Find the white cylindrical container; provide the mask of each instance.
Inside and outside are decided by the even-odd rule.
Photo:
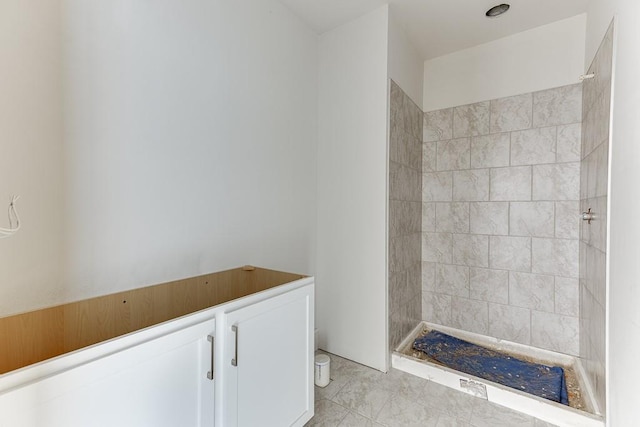
[[[315,355],[315,385],[321,387],[325,387],[329,384],[330,380],[330,357],[325,354]]]

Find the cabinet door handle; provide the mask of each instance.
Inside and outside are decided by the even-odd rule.
[[[214,348],[215,350],[214,337],[211,335],[207,335],[207,339],[211,344],[211,361],[210,359],[211,365],[211,370],[207,372],[207,377],[210,381],[214,379]]]
[[[237,366],[238,362],[238,342],[239,330],[237,325],[233,325],[231,328],[232,330],[235,334],[235,353],[234,357],[231,361],[232,366]]]

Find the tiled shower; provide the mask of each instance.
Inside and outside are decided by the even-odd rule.
[[[418,108],[394,81],[390,84],[389,205],[389,332],[391,348],[395,348],[422,319],[428,322],[580,357],[596,396],[599,412],[604,412],[604,364],[606,227],[609,116],[611,89],[612,33],[610,29],[589,72],[596,76],[582,83],[423,113],[420,129],[423,144],[417,143],[415,118]],[[591,207],[595,217],[591,224],[581,220],[581,213]]]
[[[425,113],[423,168],[423,318],[430,322],[530,345],[577,355],[579,351],[578,334],[578,224],[580,164],[581,86],[575,85],[532,93]]]

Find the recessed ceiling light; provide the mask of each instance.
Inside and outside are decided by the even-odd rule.
[[[494,18],[499,16],[505,13],[509,10],[510,6],[509,4],[500,4],[491,8],[487,11],[485,15],[490,18]]]

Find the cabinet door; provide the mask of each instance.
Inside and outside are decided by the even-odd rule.
[[[313,416],[313,284],[228,313],[225,326],[224,390],[225,426],[252,427],[258,426],[267,427],[302,426]]]
[[[153,426],[157,427],[196,426],[214,426],[214,380],[207,377],[212,361],[212,343],[208,336],[214,334],[215,321],[211,319],[136,345],[36,382],[0,396],[0,425],[16,427],[127,427]]]

